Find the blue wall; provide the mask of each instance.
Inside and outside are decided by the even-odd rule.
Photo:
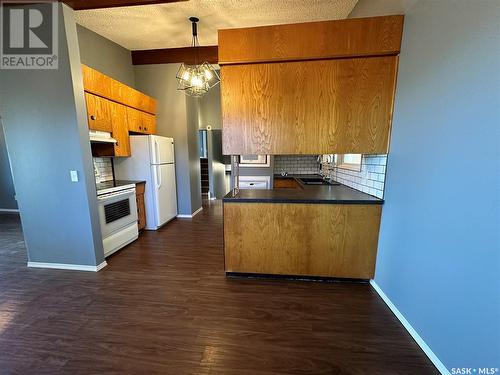
[[[104,261],[103,248],[97,210],[97,201],[87,124],[82,74],[73,11],[65,5],[59,5],[59,45],[57,70],[0,70],[0,107],[16,190],[29,262],[58,263],[95,266]],[[70,170],[78,170],[79,182],[70,182]]]
[[[500,189],[500,132],[499,27],[500,1],[420,1],[406,14],[402,49],[400,61],[391,146],[389,160],[375,280],[387,295],[448,369],[455,367],[500,367],[500,207],[499,203]]]
[[[11,174],[11,172],[7,150],[4,135],[3,126],[0,120],[0,209],[17,209],[17,203],[15,199],[15,192]]]

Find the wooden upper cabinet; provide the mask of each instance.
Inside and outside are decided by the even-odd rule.
[[[113,80],[109,77],[85,65],[82,65],[82,69],[84,86],[84,91],[106,98],[111,98],[111,88]]]
[[[400,15],[303,23],[232,29],[218,30],[219,65],[246,63],[290,61],[372,56],[397,55],[400,51],[404,16]]]
[[[130,132],[145,134],[156,134],[156,119],[153,115],[128,107],[126,108],[127,114],[128,128]]]
[[[148,134],[155,134],[156,132],[156,117],[148,113],[142,112],[141,115],[142,123],[144,127],[144,132]]]
[[[89,67],[85,65],[82,65],[83,78],[84,84],[84,90],[89,93],[99,96],[154,115],[156,113],[157,103],[156,99],[142,93]]]
[[[404,16],[391,16],[245,28],[224,30],[219,30],[219,63],[221,67],[221,88],[223,127],[223,154],[309,154],[342,153],[388,153],[398,60],[401,44]]]
[[[136,90],[117,81],[113,80],[112,85],[111,91],[113,100],[122,103],[127,106],[138,109],[145,112],[152,114],[156,114],[156,100]]]
[[[110,101],[95,95],[87,93],[85,93],[86,105],[87,109],[88,123],[89,129],[93,130],[110,132],[112,131],[111,112]]]
[[[114,152],[113,156],[122,157],[126,157],[131,156],[130,141],[128,131],[129,133],[126,111],[126,107],[122,104],[111,102],[111,110],[112,134],[113,138],[117,140],[117,142],[114,146]]]
[[[223,154],[313,154],[342,153],[388,153],[398,57],[394,56],[381,57],[303,61],[298,62],[228,65],[221,68],[221,83],[223,130]]]
[[[142,125],[141,112],[132,108],[128,107],[126,107],[126,113],[129,131],[137,133],[142,133]]]

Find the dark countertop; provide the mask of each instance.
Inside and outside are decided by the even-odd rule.
[[[325,185],[304,185],[299,182],[302,188],[290,189],[285,188],[275,189],[240,189],[236,195],[231,191],[223,198],[223,202],[228,203],[299,203],[322,204],[384,204],[383,200],[351,188],[341,184],[333,186]],[[300,177],[295,175],[287,176],[296,179]]]

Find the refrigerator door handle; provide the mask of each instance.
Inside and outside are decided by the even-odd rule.
[[[160,188],[162,184],[161,167],[160,165],[156,165],[157,182],[158,183],[157,188],[158,189]]]
[[[153,161],[155,164],[159,164],[160,162],[159,157],[160,159],[159,145],[157,141],[155,139],[155,156]]]

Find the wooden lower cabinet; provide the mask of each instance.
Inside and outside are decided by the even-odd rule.
[[[234,203],[224,203],[224,247],[226,272],[266,274],[371,279],[374,275],[381,211],[381,205],[343,204]]]
[[[289,178],[283,177],[275,177],[273,183],[273,188],[280,188],[278,189],[285,188],[292,188],[294,189],[301,188],[300,184],[293,178],[287,177]]]
[[[145,228],[146,224],[145,202],[144,199],[145,186],[145,182],[141,183],[136,184],[136,198],[138,217],[138,229],[141,230]]]

